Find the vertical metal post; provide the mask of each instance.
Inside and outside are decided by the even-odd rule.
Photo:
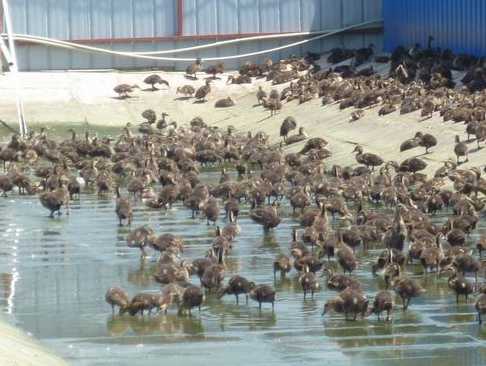
[[[177,19],[176,32],[176,36],[182,36],[184,31],[184,1],[182,0],[177,0]]]
[[[15,90],[16,94],[16,101],[19,129],[21,136],[24,137],[27,133],[27,125],[24,116],[24,112],[22,100],[20,95],[21,87],[18,72],[18,67],[17,58],[14,40],[13,35],[13,30],[9,7],[8,0],[2,0],[2,4],[5,21],[5,26],[7,34],[8,41],[9,55],[9,67],[14,83]]]

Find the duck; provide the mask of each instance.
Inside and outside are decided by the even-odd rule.
[[[234,275],[229,279],[228,284],[219,291],[218,295],[219,299],[225,295],[234,295],[236,299],[236,304],[239,304],[239,295],[245,294],[246,300],[246,304],[248,304],[248,294],[251,288],[255,287],[254,283],[249,281],[244,277],[238,275]]]
[[[177,313],[182,314],[186,309],[191,317],[191,312],[192,308],[198,307],[201,312],[201,307],[205,299],[204,293],[200,287],[195,286],[191,285],[186,288],[185,289],[182,295],[182,298],[179,304],[179,309]]]
[[[482,315],[486,314],[486,293],[481,293],[477,299],[475,303],[475,307],[478,317],[478,322],[480,326],[482,323]]]
[[[151,86],[151,90],[154,91],[158,90],[155,85],[158,84],[162,85],[163,84],[164,84],[168,87],[170,87],[168,82],[160,77],[160,76],[156,74],[153,74],[148,76],[144,79],[144,83],[149,85]]]
[[[306,298],[307,292],[311,292],[311,297],[314,298],[314,293],[319,290],[320,286],[317,278],[315,274],[314,273],[309,271],[309,267],[308,266],[304,266],[304,270],[302,274],[300,275],[298,280],[302,287],[304,292],[304,301]]]
[[[219,290],[224,279],[225,269],[224,265],[217,263],[219,264],[213,264],[206,268],[202,276],[200,281],[203,288],[210,292],[214,289],[215,290]]]
[[[121,85],[117,85],[113,90],[118,94],[120,99],[122,99],[129,98],[131,93],[133,93],[135,89],[139,89],[139,86],[136,84],[132,85],[126,84],[119,84]]]
[[[368,306],[368,301],[367,297],[363,294],[361,290],[348,287],[337,295],[335,298],[330,300],[325,303],[322,315],[323,316],[331,312],[334,312],[344,314],[346,320],[350,320],[348,315],[352,315],[352,320],[356,320],[358,315],[360,315],[364,318],[367,312]]]
[[[290,258],[286,255],[285,254],[281,254],[276,257],[273,263],[274,280],[275,279],[276,281],[276,272],[280,272],[281,279],[282,278],[284,278],[286,274],[290,272],[292,268],[292,262]]]
[[[455,141],[454,152],[456,156],[456,161],[457,165],[458,165],[462,164],[459,162],[460,157],[465,157],[464,163],[469,161],[468,155],[469,151],[468,147],[466,143],[460,141],[460,138],[457,134],[455,137]]]
[[[387,314],[386,321],[390,321],[390,314],[393,313],[394,303],[392,295],[389,291],[384,290],[378,292],[375,296],[373,303],[369,310],[369,315],[376,314],[379,321],[382,312],[386,311]]]
[[[202,86],[196,91],[195,96],[196,100],[199,101],[203,102],[206,101],[206,98],[211,91],[210,80],[206,80],[205,85]]]
[[[140,248],[141,252],[141,256],[144,257],[147,255],[145,249],[148,245],[149,239],[154,233],[153,229],[145,226],[141,226],[129,232],[127,236],[127,243],[128,247],[136,247]]]
[[[137,293],[131,300],[129,304],[125,308],[121,309],[121,314],[127,312],[131,315],[134,316],[139,313],[144,317],[144,311],[151,313],[153,309],[157,307],[157,305],[154,301],[153,294],[149,293]]]
[[[110,287],[106,292],[105,296],[105,300],[112,308],[112,312],[114,316],[116,306],[122,314],[128,306],[130,302],[129,296],[126,291],[119,287]]]
[[[55,190],[50,192],[44,192],[39,195],[39,199],[43,207],[44,207],[50,211],[49,218],[54,218],[54,213],[57,213],[60,217],[61,213],[60,210],[63,205],[65,205],[69,211],[69,194],[64,186],[62,181],[60,179],[59,183],[59,187]]]
[[[287,138],[286,139],[285,141],[286,145],[290,145],[293,144],[298,143],[307,139],[308,137],[304,129],[304,127],[300,127],[298,133],[291,136]]]
[[[117,215],[119,222],[119,226],[123,226],[123,220],[127,220],[128,227],[132,225],[131,224],[133,217],[133,211],[132,206],[129,200],[126,198],[121,197],[119,186],[116,186],[116,198],[117,196],[115,211]]]
[[[263,90],[262,86],[259,86],[258,89],[256,96],[257,98],[258,105],[262,105],[264,100],[266,100],[268,96],[266,92]]]
[[[371,167],[373,171],[377,166],[381,166],[384,162],[382,158],[375,154],[369,153],[365,153],[364,154],[363,149],[360,145],[356,145],[355,150],[354,148],[353,153],[356,153],[356,161],[361,164],[364,164],[367,168]]]
[[[253,207],[250,213],[250,218],[255,222],[260,225],[262,225],[265,231],[276,228],[280,224],[281,220],[277,209],[277,205],[273,204],[275,205],[271,205],[263,207]]]
[[[350,120],[352,121],[356,121],[364,117],[365,113],[366,112],[362,109],[358,109],[358,110],[352,112],[351,115]]]
[[[259,306],[259,310],[261,311],[263,303],[272,303],[272,311],[274,311],[275,305],[276,295],[276,291],[269,285],[264,284],[258,285],[251,284],[250,288],[249,297],[254,301],[258,302]]]
[[[225,98],[219,100],[215,102],[215,108],[226,108],[231,107],[235,105],[235,103],[232,98],[228,96],[229,97]]]
[[[321,277],[327,275],[327,279],[326,284],[329,289],[338,291],[342,291],[349,287],[357,289],[361,289],[361,283],[356,279],[352,277],[342,274],[333,272],[332,268],[327,267],[323,269]]]
[[[192,97],[195,93],[196,92],[195,88],[191,85],[182,85],[184,86],[177,87],[176,94],[181,94],[185,97]]]
[[[468,296],[474,292],[474,288],[473,284],[469,281],[465,279],[463,275],[458,274],[456,268],[452,266],[450,266],[441,272],[451,271],[448,280],[448,287],[455,292],[456,296],[456,303],[459,304],[459,298],[462,294],[465,298],[466,304],[468,300]]]
[[[410,304],[411,299],[419,296],[425,292],[425,290],[413,280],[407,277],[396,277],[392,282],[392,287],[395,292],[402,300],[403,307],[403,311],[407,310]]]
[[[193,63],[186,68],[186,76],[188,76],[196,80],[197,80],[197,72],[201,71],[202,65],[202,60],[199,58],[197,58],[194,63]]]
[[[283,121],[280,127],[280,137],[282,137],[283,141],[286,142],[289,133],[297,127],[297,122],[294,117],[288,116]]]
[[[423,136],[422,132],[417,132],[413,138],[405,140],[400,146],[400,152],[402,152],[415,148],[419,146],[422,138]]]
[[[425,154],[429,154],[429,149],[436,146],[437,145],[437,141],[436,137],[430,134],[426,133],[427,134],[423,134],[420,139],[419,146],[424,147],[425,147]]]
[[[486,235],[482,234],[484,235],[481,235],[476,245],[477,251],[478,249],[479,258],[482,259],[482,253],[485,249],[486,251]]]
[[[211,65],[209,66],[205,69],[205,73],[208,74],[212,75],[211,79],[214,80],[218,79],[217,78],[216,75],[219,74],[223,74],[224,72],[224,63],[222,62],[220,62],[215,65]]]

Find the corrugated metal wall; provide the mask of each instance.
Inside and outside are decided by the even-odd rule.
[[[433,47],[449,48],[460,53],[469,53],[481,56],[486,55],[486,0],[384,0],[385,42],[385,49],[390,52],[399,45],[410,46],[416,43],[426,46],[429,35],[434,37]]]
[[[184,0],[182,37],[177,37],[178,21],[177,0],[9,0],[15,32],[69,40],[82,40],[100,47],[123,51],[152,51],[185,47],[211,42],[215,40],[196,40],[187,36],[293,32],[315,30],[331,30],[370,20],[382,19],[382,0]],[[20,70],[128,68],[159,66],[181,68],[186,66],[182,63],[158,62],[76,52],[30,45],[19,45]],[[375,32],[344,35],[316,42],[308,46],[287,50],[272,56],[276,58],[308,50],[323,51],[339,45],[352,47],[363,46],[373,42],[378,48],[382,47],[382,34]],[[182,57],[225,55],[250,52],[277,46],[289,42],[284,40],[255,42],[198,52],[178,54]],[[226,62],[228,68],[236,68],[240,62]]]

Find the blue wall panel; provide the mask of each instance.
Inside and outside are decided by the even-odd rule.
[[[390,52],[400,45],[408,47],[416,43],[426,46],[429,34],[434,37],[433,47],[449,48],[457,52],[471,53],[478,55],[486,55],[486,1],[480,0],[384,0],[385,40],[385,49]]]

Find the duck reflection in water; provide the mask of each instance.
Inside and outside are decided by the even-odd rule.
[[[106,324],[107,331],[109,335],[118,337],[128,334],[129,330],[138,335],[148,335],[159,334],[163,335],[174,334],[178,334],[199,335],[204,334],[205,330],[201,320],[197,318],[193,318],[181,317],[176,314],[163,315],[161,314],[154,317],[136,317],[121,315],[116,315],[109,318]]]

